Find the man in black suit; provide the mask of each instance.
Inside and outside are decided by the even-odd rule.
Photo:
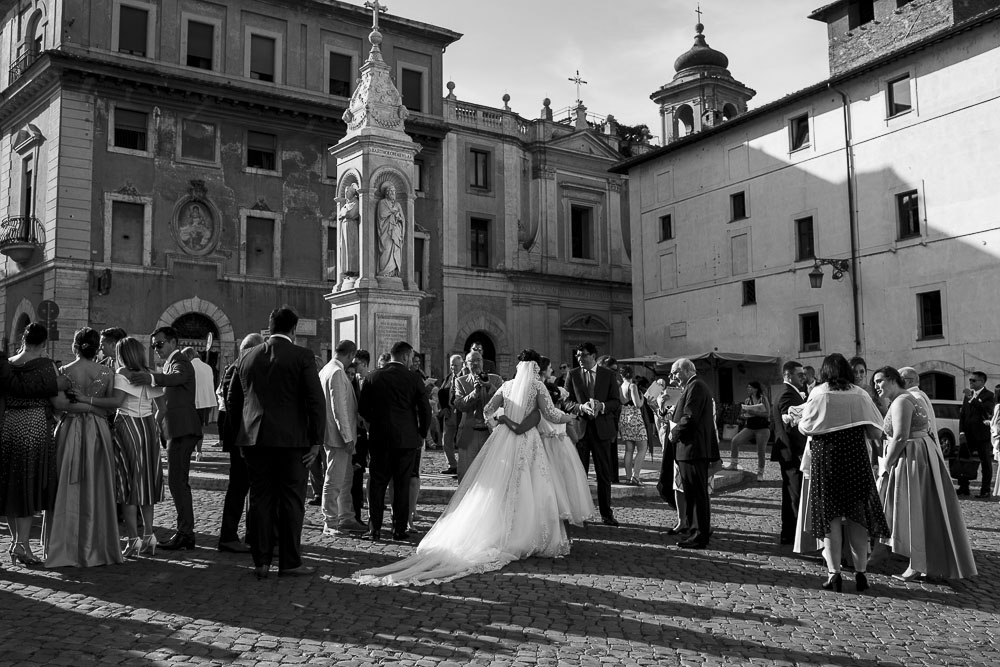
[[[714,400],[707,385],[697,377],[694,364],[688,359],[679,359],[672,365],[671,374],[683,389],[674,409],[673,420],[676,424],[669,434],[669,440],[674,446],[681,484],[687,503],[687,523],[691,531],[689,538],[678,543],[679,547],[699,549],[707,547],[711,533],[710,522],[710,507],[708,491],[708,471],[711,461],[720,460],[718,437],[715,422]]]
[[[418,465],[420,450],[429,430],[432,414],[424,383],[419,374],[410,370],[413,348],[408,342],[402,341],[395,343],[390,352],[390,361],[382,368],[370,373],[361,390],[358,409],[361,416],[369,425],[368,432],[370,463],[369,502],[369,531],[364,536],[379,542],[385,506],[386,489],[391,479],[393,486],[393,499],[392,506],[393,526],[392,537],[396,540],[408,540],[407,522],[410,515],[409,498],[410,481]]]
[[[177,517],[177,531],[170,539],[159,547],[165,550],[186,550],[195,548],[193,503],[189,479],[191,457],[198,443],[202,438],[202,421],[196,409],[196,378],[194,368],[188,359],[178,348],[178,334],[171,326],[156,328],[152,335],[151,346],[163,362],[162,373],[139,371],[125,373],[132,384],[141,384],[163,387],[165,408],[160,425],[163,436],[167,441],[168,469],[168,484],[175,506]]]
[[[990,421],[993,415],[995,404],[995,396],[990,390],[985,388],[987,377],[985,373],[974,371],[969,380],[969,387],[963,390],[964,396],[960,414],[960,430],[965,436],[966,442],[971,454],[979,457],[982,469],[982,485],[978,498],[991,498],[992,488],[992,453],[990,429]],[[969,495],[969,479],[959,479],[958,495]]]
[[[782,366],[784,385],[782,392],[772,406],[772,423],[774,427],[775,439],[770,459],[779,463],[782,477],[781,524],[779,543],[785,545],[794,543],[800,495],[802,486],[801,459],[805,448],[806,438],[798,429],[792,417],[788,412],[791,407],[802,405],[805,401],[805,387],[806,375],[802,364],[791,359]]]
[[[613,473],[612,466],[616,458],[612,452],[612,442],[617,435],[617,424],[614,417],[621,405],[620,391],[614,371],[597,365],[597,347],[588,341],[576,347],[576,356],[580,365],[571,371],[567,383],[568,396],[564,404],[566,411],[584,418],[585,430],[582,438],[575,444],[585,470],[589,473],[590,458],[593,457],[598,486],[598,503],[603,523],[612,526],[620,525],[613,515],[610,502]]]
[[[316,567],[302,565],[301,542],[308,468],[319,454],[325,433],[326,407],[313,352],[294,343],[298,316],[291,308],[284,306],[271,312],[269,322],[270,336],[267,342],[251,349],[238,361],[237,376],[230,386],[229,405],[234,414],[242,414],[243,429],[237,440],[248,466],[250,479],[249,516],[253,527],[248,533],[257,578],[268,576],[277,535],[279,575],[292,576],[313,574]]]

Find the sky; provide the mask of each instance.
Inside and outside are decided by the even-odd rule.
[[[578,71],[587,84],[581,87],[581,96],[590,113],[601,115],[613,114],[620,123],[631,125],[646,123],[654,135],[660,134],[659,112],[649,95],[674,77],[673,60],[692,46],[697,21],[695,0],[386,0],[390,13],[463,33],[463,37],[444,52],[444,80],[456,82],[455,94],[462,101],[501,107],[503,93],[509,93],[511,109],[530,120],[539,117],[543,98],[550,97],[555,112],[575,104],[576,86],[569,80]],[[807,15],[830,0],[700,0],[707,44],[728,55],[731,75],[758,93],[750,102],[751,109],[827,78],[826,24],[808,19]]]

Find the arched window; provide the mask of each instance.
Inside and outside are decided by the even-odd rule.
[[[955,377],[946,373],[935,371],[920,374],[920,389],[924,391],[931,399],[946,400],[956,400],[956,386]]]
[[[728,121],[734,119],[738,114],[738,109],[734,104],[730,103],[726,103],[723,107],[722,111],[723,121]]]
[[[676,136],[681,137],[690,135],[694,130],[694,113],[692,107],[686,104],[678,107],[674,113],[674,118],[676,129]]]

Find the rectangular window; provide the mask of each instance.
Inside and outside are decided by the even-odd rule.
[[[216,149],[217,129],[214,124],[199,121],[184,119],[181,124],[181,141],[180,154],[182,158],[191,159],[208,162],[216,162]]]
[[[400,90],[404,106],[410,111],[419,112],[423,112],[422,98],[423,82],[423,72],[401,68],[401,86]]]
[[[416,191],[421,192],[424,190],[423,175],[423,162],[419,160],[414,160],[414,182]]]
[[[335,144],[327,144],[325,159],[325,178],[333,180],[336,180],[337,176],[337,161],[331,151]]]
[[[816,258],[815,248],[813,218],[810,216],[795,220],[796,248],[796,261],[802,261]]]
[[[896,203],[898,226],[898,239],[900,240],[920,236],[920,227],[919,204],[918,192],[914,190],[896,195]]]
[[[262,35],[251,34],[250,57],[250,79],[271,82],[275,80],[275,54],[276,40]]]
[[[333,52],[329,52],[329,94],[344,97],[351,97],[352,65],[352,59],[349,55]]]
[[[273,277],[274,273],[274,220],[268,218],[246,217],[246,275]]]
[[[470,182],[472,187],[486,190],[489,189],[489,152],[471,149],[472,173]]]
[[[594,259],[593,247],[592,209],[587,207],[571,205],[571,257],[575,259]]]
[[[147,55],[148,41],[148,20],[149,12],[141,8],[124,5],[120,5],[119,10],[119,17],[118,52],[144,57]]]
[[[732,194],[730,197],[731,205],[731,221],[739,220],[747,218],[746,199],[745,191]]]
[[[335,281],[338,277],[337,265],[338,261],[338,252],[337,247],[338,239],[336,226],[328,226],[327,231],[326,256],[326,265],[328,272],[328,278]]]
[[[147,151],[148,114],[120,108],[114,108],[114,146],[139,151]]]
[[[276,135],[252,131],[247,131],[246,167],[270,171],[276,171],[276,149],[277,139]]]
[[[672,216],[668,214],[660,217],[659,220],[659,240],[662,241],[674,239],[674,232],[672,222]]]
[[[420,237],[414,237],[414,279],[417,289],[424,290],[423,262],[425,249],[425,239]]]
[[[873,21],[875,17],[874,10],[874,0],[850,0],[848,8],[849,29],[853,30],[858,27]]]
[[[755,280],[751,279],[752,280],[746,280],[742,282],[743,306],[754,305],[757,303]]]
[[[489,268],[489,220],[476,218],[472,218],[470,222],[470,237],[471,243],[470,254],[472,267],[479,268]]]
[[[22,161],[22,181],[23,185],[22,190],[21,215],[25,217],[32,217],[34,210],[34,178],[33,155],[26,155]]]
[[[213,70],[214,36],[214,25],[195,21],[189,21],[187,25],[187,47],[186,66],[208,70]]]
[[[808,113],[794,118],[789,121],[790,141],[790,150],[797,150],[810,146],[810,141],[809,122]]]
[[[143,239],[145,206],[141,204],[118,201],[112,201],[112,223],[111,262],[136,265],[143,265]]]
[[[917,293],[918,329],[918,337],[922,340],[928,339],[943,338],[942,300],[940,291]]]
[[[805,352],[821,351],[821,343],[819,313],[814,312],[812,313],[806,313],[799,316],[800,322],[800,335],[801,347],[800,351]]]
[[[888,116],[892,117],[910,111],[912,107],[909,74],[891,81],[887,82],[887,94]]]

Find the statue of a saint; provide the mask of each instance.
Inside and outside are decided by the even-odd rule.
[[[381,188],[383,197],[379,202],[377,208],[377,215],[379,246],[379,252],[377,276],[400,276],[405,217],[401,205],[396,199],[396,190],[394,184],[386,183]]]
[[[339,237],[338,258],[338,272],[341,278],[346,277],[355,277],[359,276],[360,230],[360,214],[358,188],[356,184],[352,183],[346,187],[344,197],[336,199],[340,207],[338,213],[338,233]]]

